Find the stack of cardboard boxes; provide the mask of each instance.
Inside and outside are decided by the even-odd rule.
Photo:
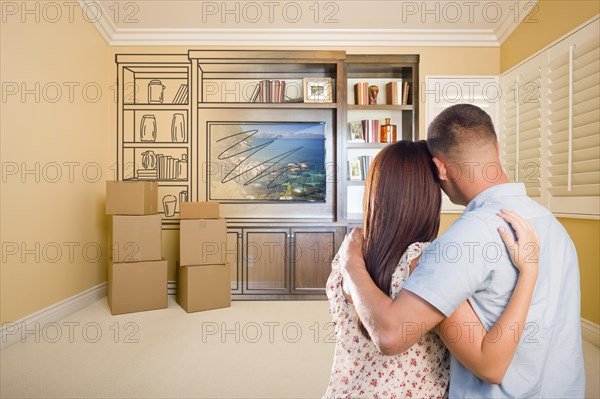
[[[167,261],[162,258],[162,237],[161,216],[157,213],[158,193],[158,186],[156,182],[136,182],[108,181],[106,188],[106,214],[112,215],[112,259],[108,268],[108,300],[112,314],[119,314],[167,308]]]
[[[180,207],[180,261],[177,270],[177,301],[186,312],[195,312],[205,310],[228,307],[231,305],[231,266],[225,262],[226,250],[226,223],[224,219],[219,217],[219,202],[181,202]]]

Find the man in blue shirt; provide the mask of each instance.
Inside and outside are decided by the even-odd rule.
[[[498,142],[491,119],[482,109],[461,103],[444,110],[431,124],[428,130],[428,146],[437,167],[442,188],[454,203],[466,205],[466,209],[458,220],[429,246],[398,297],[393,301],[372,282],[362,257],[362,231],[354,230],[345,241],[339,253],[339,263],[347,290],[363,323],[380,349],[387,354],[401,353],[413,345],[420,336],[437,325],[467,299],[484,326],[488,329],[496,323],[509,301],[519,275],[497,230],[499,226],[509,227],[497,214],[503,209],[514,211],[527,219],[537,230],[541,245],[539,257],[539,274],[523,334],[512,362],[500,384],[490,384],[478,378],[452,356],[450,376],[450,398],[541,397],[568,398],[585,397],[585,386],[580,325],[580,287],[577,255],[573,243],[563,227],[549,211],[529,198],[522,183],[510,183],[500,166]],[[499,334],[515,334],[515,331],[498,331]],[[466,325],[462,334],[470,334]]]

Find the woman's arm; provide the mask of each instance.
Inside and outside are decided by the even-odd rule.
[[[499,232],[511,255],[513,262],[519,271],[519,277],[511,298],[505,310],[492,329],[487,333],[470,304],[466,301],[448,318],[443,321],[437,328],[437,332],[453,355],[468,369],[480,378],[490,383],[497,384],[501,383],[516,351],[525,323],[538,274],[539,239],[535,230],[529,223],[513,212],[502,210],[499,215],[511,224],[516,233],[517,241],[513,240],[512,235],[505,229],[501,227]]]
[[[339,265],[343,278],[344,290],[351,296],[351,300],[357,313],[377,348],[385,355],[395,355],[403,352],[410,348],[419,338],[443,320],[444,314],[424,299],[407,290],[401,290],[394,301],[375,284],[366,269],[362,251],[363,233],[361,228],[355,228],[345,239],[340,249]]]

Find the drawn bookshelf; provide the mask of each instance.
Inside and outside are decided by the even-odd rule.
[[[176,214],[179,210],[179,202],[189,195],[191,170],[189,162],[191,139],[190,130],[191,126],[189,92],[190,66],[189,59],[184,55],[163,55],[159,54],[145,55],[120,54],[116,56],[118,89],[117,96],[117,179],[133,181],[150,180],[159,182],[159,210],[166,218],[175,217],[175,214],[164,214],[162,199],[166,196],[173,196],[177,199]]]

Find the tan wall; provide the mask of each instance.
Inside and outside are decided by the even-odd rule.
[[[558,218],[563,225],[571,237],[575,244],[579,260],[581,285],[581,317],[600,325],[600,248],[598,243],[600,243],[600,221],[596,220],[590,220],[566,218]]]
[[[76,11],[71,23],[66,12],[60,21],[53,23],[41,17],[37,23],[33,14],[28,16],[23,24],[19,15],[9,17],[1,25],[1,65],[3,90],[1,128],[1,152],[3,175],[1,206],[2,265],[0,271],[0,319],[2,323],[16,320],[106,281],[106,249],[104,211],[104,179],[108,171],[108,142],[114,139],[107,119],[110,94],[106,64],[108,47],[93,25],[82,20],[81,13]],[[20,93],[8,96],[14,82],[21,91],[21,82],[34,91],[36,82],[40,83],[39,100],[32,93],[22,99]],[[96,103],[94,87],[101,87],[103,93]],[[25,169],[35,170],[37,163],[39,171],[22,176],[20,172]],[[94,250],[99,247],[103,251],[99,259]],[[74,85],[72,98],[66,85]],[[22,261],[22,250],[31,250]],[[84,97],[82,89],[87,83],[89,88]],[[95,184],[97,168],[102,175]],[[58,96],[57,86],[61,87],[62,96]],[[89,253],[81,251],[85,245]],[[13,167],[18,173],[12,176]],[[73,172],[70,179],[70,166]]]
[[[501,46],[500,70],[503,72],[521,62],[561,37],[600,12],[600,2],[593,0],[539,0],[534,14],[524,20]]]
[[[438,234],[439,235],[443,233],[459,218],[460,214],[456,213],[450,213],[444,214],[444,213],[441,215],[440,226]]]

